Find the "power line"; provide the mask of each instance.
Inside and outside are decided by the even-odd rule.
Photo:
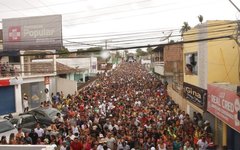
[[[8,12],[17,11],[32,10],[38,8],[42,8],[47,7],[45,6],[38,6],[40,7],[36,7],[32,8],[32,7],[21,9],[23,8],[19,9],[12,9],[11,7],[11,10],[5,10],[7,11],[3,10],[0,10],[1,13]],[[62,3],[53,4],[51,5],[51,4],[46,6],[55,6],[62,5],[63,5],[75,2],[79,2],[79,0],[72,0],[74,1],[70,1]],[[6,5],[8,7],[5,3],[4,6]]]
[[[240,9],[230,0],[229,0],[230,2],[238,11],[240,14]]]
[[[106,50],[101,50],[104,51],[115,51],[129,49],[143,48],[150,47],[164,46],[178,44],[192,43],[197,42],[206,41],[210,41],[218,39],[232,39],[232,36],[230,35],[226,36],[224,36],[209,38],[194,40],[184,41],[172,43],[159,44],[153,45],[146,45],[130,47],[120,48],[113,48]],[[80,53],[98,52],[102,52],[98,50],[89,50],[87,51],[82,51],[66,52],[60,52],[48,54],[39,53],[38,55],[37,53],[31,54],[21,54],[18,56],[28,56],[45,55],[61,55],[65,54]]]
[[[160,11],[159,10],[151,12],[140,14],[135,15],[131,15],[120,17],[116,17],[109,19],[107,19],[99,21],[83,22],[68,24],[69,25],[64,25],[65,27],[69,26],[76,25],[88,24],[96,22],[109,21],[118,19],[122,19],[136,17],[140,16],[153,14],[165,12],[170,11],[174,11],[180,9],[184,9],[181,7],[177,7],[179,8],[174,8],[166,10]],[[73,21],[80,19],[92,17],[93,16],[88,16],[86,17],[82,17],[71,19]],[[188,6],[183,8],[187,8],[191,7],[192,9],[192,5]],[[101,14],[97,15],[96,15],[93,17],[100,16],[101,16]],[[110,15],[115,14],[113,13],[107,13]],[[161,7],[159,6],[154,6],[157,7]],[[202,3],[202,5],[204,4],[206,3]],[[201,4],[197,5],[198,6]],[[208,2],[207,4],[209,4]],[[105,13],[104,15],[106,15]]]
[[[232,26],[226,26],[228,27],[223,27],[215,28],[214,30],[203,32],[185,33],[184,36],[188,36],[192,35],[203,34],[208,33],[208,34],[220,32],[231,31],[235,30],[236,29],[231,29]],[[115,36],[128,35],[128,36],[114,38],[110,38],[111,40],[115,42],[121,42],[119,41],[114,41],[114,39],[127,38],[131,37],[132,35],[132,34],[137,37],[141,36],[142,33],[145,37],[146,35],[144,34],[149,34],[157,32],[160,33],[167,31],[172,31],[177,29],[172,29],[174,30],[162,30],[150,32],[141,32],[137,33],[119,34],[114,34],[114,35]],[[218,24],[212,25],[207,26],[200,29],[207,28],[221,26],[225,25],[229,25],[234,23],[235,25],[235,22],[231,22],[231,23]],[[47,38],[49,37],[46,37],[42,38],[37,38],[39,39],[56,40],[62,40],[61,38],[53,38],[55,37]],[[84,38],[82,37],[76,37],[74,38],[63,38],[63,40],[76,39]],[[36,40],[34,39],[32,40],[18,41],[19,43],[24,42],[31,42]],[[181,34],[174,34],[170,37],[176,37],[181,36]],[[99,37],[109,38],[110,37],[106,37],[107,35],[103,35],[104,36],[93,36],[94,38]],[[152,37],[155,38],[163,38],[167,36],[159,36],[157,37]],[[132,39],[135,40],[142,40],[140,39]],[[86,42],[92,42],[90,41],[83,41]],[[12,42],[10,41],[4,41],[7,42]],[[77,42],[75,41],[69,41],[72,42]],[[108,36],[112,36],[114,36],[113,35],[109,35]],[[149,38],[145,38],[143,39],[147,39]],[[122,40],[120,41],[125,41],[123,40]]]

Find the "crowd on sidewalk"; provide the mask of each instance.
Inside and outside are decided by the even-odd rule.
[[[7,143],[24,144],[52,144],[56,145],[58,149],[63,150],[131,150],[189,150],[197,149],[202,150],[213,148],[212,135],[212,131],[208,121],[204,121],[201,114],[195,113],[193,119],[190,119],[190,115],[179,109],[179,107],[167,93],[167,85],[164,84],[152,74],[147,71],[143,66],[135,62],[130,63],[124,62],[112,71],[100,74],[98,79],[90,85],[72,95],[62,93],[58,96],[53,96],[51,103],[47,102],[43,103],[41,107],[53,107],[59,109],[64,114],[63,118],[59,113],[56,117],[55,123],[50,125],[47,129],[42,129],[39,125],[29,133],[23,134],[20,128],[18,134],[12,136],[9,141],[0,140],[3,145]]]

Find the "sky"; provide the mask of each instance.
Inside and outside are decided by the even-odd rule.
[[[164,40],[161,36],[166,36],[172,33],[178,33],[184,21],[188,22],[190,26],[196,26],[199,22],[197,16],[202,15],[205,23],[206,20],[236,20],[240,18],[240,14],[228,0],[0,0],[0,28],[2,19],[35,16],[39,16],[57,14],[61,14],[63,19],[63,36],[64,42],[69,49],[86,48],[90,46],[104,46],[106,45],[111,48],[117,47],[132,46],[148,44],[157,44]],[[240,9],[240,0],[232,0],[237,5]],[[72,43],[81,41],[81,45]]]

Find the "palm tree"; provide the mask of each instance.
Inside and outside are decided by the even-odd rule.
[[[188,23],[189,22],[184,22],[183,25],[180,30],[181,36],[183,36],[183,32],[184,33],[191,29],[191,28]]]
[[[198,18],[199,21],[202,25],[203,20],[203,16],[201,15],[199,15]]]

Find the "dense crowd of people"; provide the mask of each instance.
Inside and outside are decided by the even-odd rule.
[[[98,79],[90,85],[84,88],[72,95],[65,95],[61,92],[56,96],[52,95],[52,102],[46,102],[42,103],[41,107],[53,107],[59,109],[65,115],[57,114],[55,122],[45,129],[41,128],[39,125],[29,133],[23,133],[20,128],[17,135],[11,135],[9,141],[4,140],[3,136],[1,140],[1,144],[54,144],[59,150],[152,150],[191,150],[195,149],[204,150],[213,148],[212,135],[212,131],[208,121],[203,121],[201,114],[195,112],[191,120],[190,116],[179,108],[167,93],[167,85],[162,83],[155,75],[150,73],[141,65],[135,62],[130,63],[124,62],[113,70],[99,75]]]

